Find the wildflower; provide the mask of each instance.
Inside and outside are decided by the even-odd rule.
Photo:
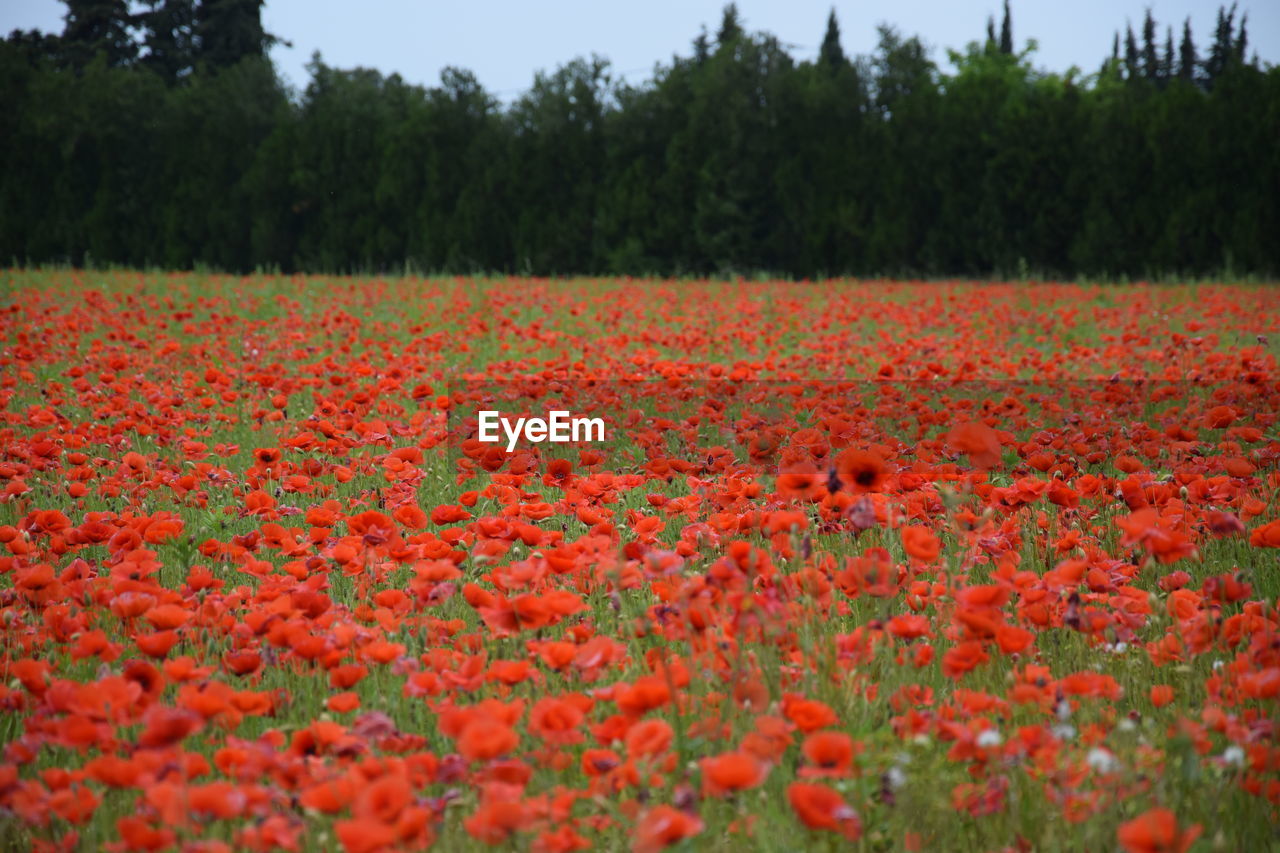
[[[713,757],[701,760],[703,795],[708,796],[721,796],[755,787],[763,783],[769,772],[769,765],[748,752],[729,752]]]
[[[667,805],[660,805],[648,810],[638,822],[633,839],[632,848],[633,853],[655,853],[673,844],[701,833],[704,827],[703,822],[697,817]]]
[[[850,841],[857,841],[862,835],[862,824],[857,812],[845,802],[838,792],[824,784],[794,782],[787,787],[787,799],[800,821],[809,828],[837,832]]]
[[[1185,853],[1202,832],[1198,823],[1186,829],[1179,828],[1175,815],[1167,809],[1156,807],[1121,825],[1117,833],[1117,837],[1125,853]]]
[[[835,459],[835,469],[841,486],[848,491],[856,494],[878,491],[884,484],[887,472],[884,460],[879,454],[871,451],[848,449],[841,452]]]

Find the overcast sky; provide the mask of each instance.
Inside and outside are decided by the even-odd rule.
[[[318,49],[327,64],[343,68],[362,66],[399,74],[410,82],[435,86],[442,68],[451,65],[472,70],[489,91],[508,101],[529,87],[536,70],[549,70],[576,57],[597,53],[611,60],[613,71],[636,83],[650,76],[655,62],[669,62],[672,54],[688,55],[702,24],[713,34],[720,19],[723,0],[653,0],[626,3],[602,0],[267,0],[263,15],[267,30],[292,42],[292,47],[277,46],[271,56],[291,84],[304,87],[308,77],[304,66]],[[1000,16],[1000,0],[747,0],[737,4],[748,30],[765,30],[777,36],[798,60],[815,56],[830,8],[835,5],[846,53],[871,53],[878,22],[891,23],[905,35],[919,35],[933,50],[933,59],[945,65],[947,48],[962,50],[967,42],[984,37],[987,15]],[[1219,3],[1196,0],[1012,0],[1014,35],[1019,50],[1030,37],[1039,43],[1035,65],[1060,72],[1075,64],[1090,74],[1110,52],[1113,33],[1130,22],[1139,34],[1145,8],[1152,7],[1163,45],[1165,25],[1173,25],[1176,45],[1184,18],[1190,15],[1196,44],[1202,55],[1208,46]],[[1280,0],[1243,0],[1239,8],[1248,14],[1249,56],[1256,51],[1265,63],[1280,63]],[[60,32],[65,6],[56,0],[0,0],[0,33],[17,28]]]

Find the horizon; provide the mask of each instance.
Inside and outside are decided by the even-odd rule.
[[[725,4],[719,0],[662,0],[641,10],[612,8],[602,15],[599,8],[582,0],[560,0],[533,8],[499,3],[511,26],[494,28],[492,9],[403,6],[390,0],[367,4],[357,17],[328,13],[339,6],[334,0],[277,0],[262,7],[265,30],[292,44],[276,44],[269,54],[284,83],[301,92],[310,78],[306,68],[317,50],[326,65],[337,68],[370,68],[428,88],[439,85],[441,71],[450,66],[471,71],[488,93],[507,105],[531,88],[536,74],[550,72],[576,58],[597,55],[608,61],[611,77],[635,84],[651,79],[658,65],[669,65],[673,56],[689,56],[702,26],[713,36]],[[933,2],[835,2],[807,0],[783,10],[778,4],[749,0],[737,4],[746,31],[771,33],[797,62],[815,58],[829,10],[834,9],[840,25],[842,47],[851,58],[874,52],[879,24],[888,24],[905,37],[919,37],[940,69],[948,69],[948,49],[963,53],[969,43],[983,41],[989,14],[1000,24],[1003,4],[987,0],[940,4]],[[1064,75],[1073,66],[1086,75],[1095,73],[1110,54],[1112,37],[1130,24],[1139,38],[1144,12],[1149,4],[1157,25],[1157,43],[1163,46],[1168,26],[1172,27],[1176,49],[1184,19],[1190,16],[1196,47],[1202,57],[1208,46],[1220,3],[1185,0],[1155,4],[1087,0],[1070,6],[1011,8],[1014,48],[1020,52],[1033,40],[1038,47],[1029,60],[1036,69]],[[0,11],[0,27],[6,35],[15,28],[60,33],[66,6],[58,0],[23,0]],[[1248,16],[1248,54],[1271,66],[1280,61],[1280,40],[1259,37],[1280,32],[1280,4],[1260,9],[1240,4],[1236,14]]]

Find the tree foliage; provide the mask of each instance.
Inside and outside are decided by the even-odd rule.
[[[578,59],[537,77],[529,91],[505,108],[467,71],[446,68],[436,86],[422,87],[367,69],[336,70],[315,57],[303,92],[286,93],[265,55],[273,38],[261,28],[259,0],[148,0],[134,19],[123,2],[71,2],[61,38],[17,32],[0,46],[0,110],[17,120],[0,123],[0,256],[7,261],[330,270],[415,268],[467,272],[700,274],[762,271],[799,276],[850,274],[982,275],[1031,269],[1051,274],[1142,275],[1280,271],[1280,156],[1280,72],[1246,59],[1245,19],[1224,7],[1202,60],[1186,22],[1177,51],[1149,15],[1094,75],[1048,73],[1032,66],[1034,43],[1016,51],[1007,4],[1002,25],[939,67],[921,41],[884,26],[871,56],[846,56],[833,12],[814,60],[798,61],[771,35],[751,31],[731,4],[716,29],[639,85],[615,79],[602,57]]]

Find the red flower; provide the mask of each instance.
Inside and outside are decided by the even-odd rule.
[[[800,821],[809,828],[837,832],[852,842],[858,840],[862,833],[862,824],[856,811],[845,802],[838,792],[824,784],[795,782],[789,785],[787,791],[788,800]]]
[[[800,768],[799,774],[803,777],[825,776],[830,777],[841,777],[851,775],[853,770],[853,758],[858,751],[852,738],[843,732],[821,731],[808,735],[802,745],[801,751],[812,766]]]
[[[942,672],[949,678],[958,679],[990,658],[984,649],[982,643],[977,641],[968,641],[959,644],[950,649],[942,657]]]
[[[1250,544],[1255,547],[1261,547],[1280,548],[1280,518],[1253,530],[1250,536]]]
[[[515,749],[519,742],[518,736],[510,726],[485,716],[479,716],[466,725],[458,739],[457,744],[459,753],[470,761],[487,761],[508,753]]]
[[[901,531],[901,535],[904,549],[909,557],[918,562],[927,564],[935,561],[941,552],[941,544],[937,537],[927,528],[919,525],[904,527]]]
[[[647,811],[637,824],[632,846],[633,853],[655,853],[682,840],[699,834],[705,828],[702,820],[695,816],[666,805],[659,805]]]
[[[949,431],[946,436],[946,443],[954,450],[968,455],[971,463],[977,468],[984,469],[995,467],[1001,462],[1001,446],[999,437],[995,430],[980,422],[969,422],[958,426]]]
[[[854,493],[877,492],[882,486],[888,473],[883,458],[876,452],[853,449],[843,450],[835,459],[836,471],[842,486],[848,491]]]
[[[769,772],[769,765],[747,752],[730,752],[714,757],[706,758],[701,761],[702,775],[703,796],[719,796],[756,787],[763,783]]]
[[[1121,825],[1117,833],[1118,842],[1127,853],[1185,853],[1202,832],[1201,826],[1196,824],[1184,830],[1179,829],[1175,814],[1168,809],[1156,807]]]

